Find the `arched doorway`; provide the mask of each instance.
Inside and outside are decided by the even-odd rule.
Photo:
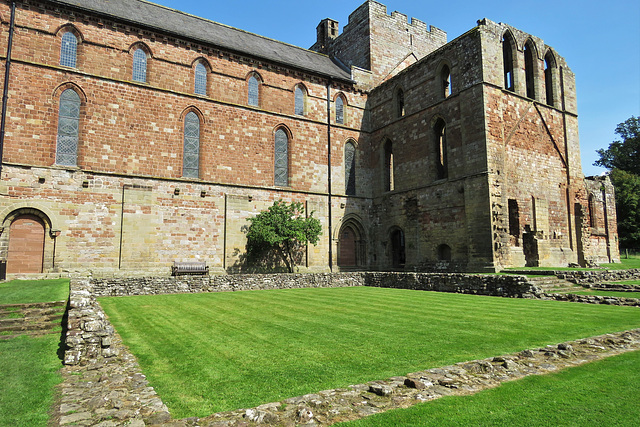
[[[391,248],[392,268],[404,268],[406,260],[405,249],[405,239],[404,234],[402,230],[398,228],[392,230],[390,235],[391,241]]]
[[[353,219],[349,219],[342,224],[338,237],[338,267],[356,267],[365,265],[365,243],[363,237],[363,231],[358,221]]]
[[[7,273],[42,273],[43,269],[45,236],[45,224],[42,219],[34,215],[28,214],[16,216],[11,223],[9,235],[9,246],[7,258]]]

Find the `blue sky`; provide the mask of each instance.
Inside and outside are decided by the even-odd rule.
[[[567,60],[569,66],[576,75],[582,163],[585,175],[599,175],[605,170],[591,165],[597,159],[596,148],[606,148],[615,138],[615,126],[633,115],[640,116],[640,2],[636,0],[611,0],[607,2],[588,0],[540,0],[533,2],[460,0],[441,2],[421,0],[380,0],[387,8],[388,14],[395,10],[448,32],[448,40],[452,40],[475,26],[478,19],[487,18],[496,22],[503,22],[541,38]],[[348,21],[348,15],[365,0],[331,0],[315,1],[271,0],[216,1],[208,0],[154,0],[159,4],[291,44],[307,48],[313,44],[316,36],[315,29],[321,19],[330,18],[340,21],[340,30]]]

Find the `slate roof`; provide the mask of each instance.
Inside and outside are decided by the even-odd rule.
[[[251,33],[179,11],[142,0],[48,0],[52,3],[72,6],[111,18],[185,38],[263,59],[337,80],[352,81],[350,74],[332,61],[328,56]]]

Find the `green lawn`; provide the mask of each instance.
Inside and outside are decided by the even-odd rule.
[[[601,264],[601,266],[612,270],[629,269],[633,269],[640,268],[640,257],[635,256],[631,256],[628,258],[622,258],[620,263],[605,264]]]
[[[175,417],[205,416],[215,412],[252,406],[321,390],[345,386],[473,359],[483,358],[583,337],[640,327],[640,311],[636,308],[592,305],[550,301],[499,298],[417,291],[359,287],[361,288],[309,289],[101,298],[100,302],[126,343],[137,357],[145,373]]]
[[[48,412],[53,402],[54,388],[62,379],[58,372],[62,366],[57,354],[60,338],[59,333],[40,337],[31,337],[23,336],[4,340],[0,340],[0,426],[47,426]]]
[[[0,304],[18,304],[67,300],[69,293],[69,279],[52,279],[50,280],[14,280],[4,283],[0,283]]]
[[[395,410],[349,423],[335,424],[346,427],[419,426],[625,426],[637,426],[640,412],[640,383],[634,373],[640,372],[640,352],[635,351],[544,376],[532,376],[469,396],[446,397],[402,410]]]

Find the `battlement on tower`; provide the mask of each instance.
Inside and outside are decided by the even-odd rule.
[[[372,71],[375,77],[374,81],[378,83],[388,78],[447,43],[447,33],[437,27],[429,26],[423,21],[413,18],[409,20],[408,15],[395,11],[388,15],[386,6],[374,0],[368,0],[349,15],[348,23],[344,26],[342,34],[338,32],[338,22],[331,19],[324,19],[318,26],[318,39],[311,49],[324,53],[338,60],[346,66],[353,66]]]

